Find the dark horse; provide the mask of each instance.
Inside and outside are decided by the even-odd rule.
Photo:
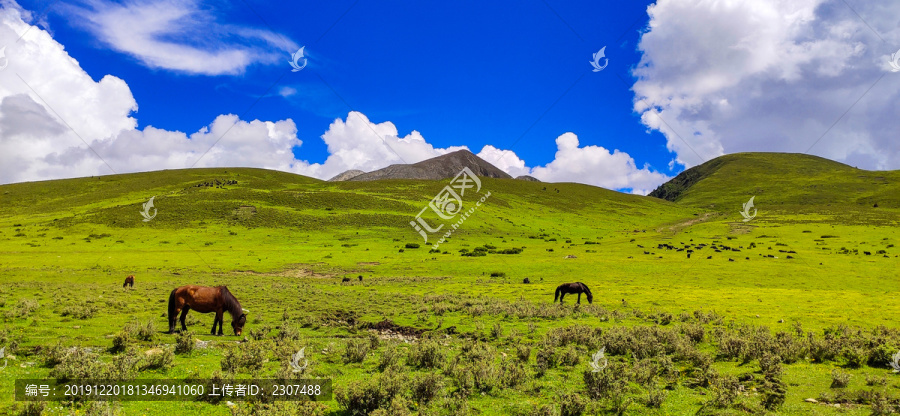
[[[123,285],[123,288],[127,286],[129,287],[133,287],[134,283],[134,276],[132,275],[130,275],[126,277]]]
[[[561,304],[563,301],[563,297],[567,294],[578,294],[578,302],[580,305],[580,298],[582,293],[585,293],[589,303],[592,303],[593,296],[589,288],[584,284],[580,282],[573,283],[567,283],[558,286],[555,292],[554,303],[558,299]]]
[[[181,312],[180,320],[182,331],[186,331],[185,319],[188,311],[192,309],[201,313],[215,312],[216,314],[211,332],[214,335],[223,335],[223,313],[228,312],[232,317],[231,325],[236,336],[241,335],[242,329],[246,322],[246,310],[242,309],[239,302],[225,286],[210,287],[189,285],[176,288],[170,293],[168,310],[169,322],[169,334],[174,333],[177,315]],[[218,333],[215,331],[218,324]]]

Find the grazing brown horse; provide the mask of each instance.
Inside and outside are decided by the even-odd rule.
[[[578,294],[578,302],[580,305],[580,298],[582,293],[585,293],[589,303],[592,303],[593,296],[588,287],[584,284],[580,282],[573,283],[566,283],[558,286],[555,292],[554,303],[558,299],[561,304],[563,301],[563,297],[567,294]]]
[[[134,283],[134,276],[132,275],[130,275],[126,277],[123,285],[123,288],[127,286],[129,287],[133,287]]]
[[[223,313],[228,312],[232,317],[231,325],[236,336],[241,335],[242,329],[246,322],[246,310],[242,309],[240,303],[225,286],[210,287],[189,285],[176,288],[170,293],[168,310],[169,322],[169,334],[174,333],[176,320],[180,311],[181,313],[180,320],[183,332],[187,330],[185,320],[188,311],[192,309],[201,313],[215,312],[216,314],[211,332],[212,335],[223,335]],[[215,331],[218,324],[218,333]]]

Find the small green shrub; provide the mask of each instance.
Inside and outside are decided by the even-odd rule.
[[[588,397],[595,400],[612,399],[625,393],[627,386],[626,370],[622,365],[610,364],[611,365],[602,371],[596,372],[588,370],[584,371],[583,375],[583,379]]]
[[[63,308],[60,314],[63,318],[69,316],[76,319],[87,319],[92,317],[95,315],[99,308],[91,303],[86,302],[81,304],[73,305],[69,305]]]
[[[667,391],[654,387],[648,389],[646,404],[647,407],[656,409],[660,408],[664,402],[667,396]]]
[[[248,331],[251,339],[258,341],[262,341],[271,331],[272,327],[268,325],[262,325],[252,329]]]
[[[554,368],[557,364],[557,358],[554,349],[551,345],[543,345],[538,348],[536,355],[536,361],[535,368],[538,376],[542,376],[547,370]]]
[[[851,378],[850,374],[837,369],[833,369],[831,374],[832,378],[831,388],[843,388],[848,386]]]
[[[417,402],[426,405],[439,396],[443,388],[443,377],[435,373],[427,373],[418,377],[413,381],[411,389],[413,399]]]
[[[368,340],[360,339],[351,339],[346,344],[342,359],[345,364],[354,363],[360,363],[364,361],[369,351],[370,345]]]
[[[175,354],[189,355],[193,350],[195,346],[194,333],[187,331],[183,331],[175,335]]]
[[[844,348],[842,355],[847,359],[847,363],[850,367],[855,368],[859,368],[869,361],[869,352],[865,349],[859,346],[849,346]]]
[[[418,368],[438,368],[444,363],[444,356],[441,350],[441,346],[433,341],[422,341],[411,348],[407,360],[408,365]]]
[[[31,299],[21,299],[8,310],[4,314],[7,319],[18,318],[26,318],[40,306],[39,303]]]
[[[392,344],[390,344],[383,350],[379,358],[378,369],[383,372],[387,369],[395,366],[399,363],[402,353],[399,348]]]
[[[527,345],[521,344],[517,346],[516,353],[517,357],[521,362],[526,363],[529,361],[531,353],[531,347]]]
[[[565,394],[560,397],[558,401],[560,409],[560,416],[580,416],[586,411],[586,402],[580,395],[574,393],[570,394]]]
[[[55,358],[58,362],[50,371],[50,377],[59,379],[63,381],[82,379],[94,379],[103,378],[108,372],[107,365],[101,361],[99,355],[84,348],[73,348],[65,351],[62,355]]]
[[[268,354],[272,347],[270,340],[264,341],[251,341],[242,344],[224,348],[223,355],[220,364],[223,371],[233,374],[240,372],[247,372],[253,374],[258,373],[268,361]]]
[[[146,361],[144,365],[144,369],[154,369],[167,370],[173,366],[174,356],[173,348],[170,347],[166,347],[147,355]]]
[[[499,322],[495,322],[492,327],[491,330],[491,337],[497,340],[501,338],[503,334],[503,330],[502,326]]]

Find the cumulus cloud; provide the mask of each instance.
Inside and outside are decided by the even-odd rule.
[[[585,183],[612,189],[631,189],[633,193],[645,195],[670,178],[664,174],[653,171],[648,165],[638,169],[633,158],[626,153],[616,150],[610,151],[600,146],[589,146],[579,147],[579,140],[576,135],[570,132],[559,136],[556,140],[558,150],[553,161],[544,166],[535,167],[531,171],[531,175],[543,181],[552,182],[574,182]]]
[[[890,0],[851,2],[859,16],[841,0],[802,0],[786,2],[781,0],[725,1],[660,0],[648,7],[650,22],[637,47],[644,55],[633,73],[638,79],[633,87],[636,109],[647,127],[661,131],[667,138],[668,149],[676,153],[678,162],[690,167],[722,154],[749,151],[809,152],[869,169],[900,169],[900,147],[895,139],[900,84],[891,79],[887,58],[900,43],[900,30],[896,20],[900,13],[900,3]],[[880,76],[886,76],[873,88]]]
[[[405,163],[414,163],[465,148],[465,146],[453,146],[446,148],[436,148],[427,142],[418,131],[413,131],[400,139],[396,126],[392,122],[372,123],[362,112],[349,112],[346,120],[336,119],[321,137],[326,143],[329,155],[323,164],[307,164],[299,166],[295,171],[305,175],[327,179],[349,169],[368,171],[376,170],[392,164]]]
[[[514,177],[525,175],[531,175],[531,169],[525,165],[525,161],[521,159],[512,151],[499,149],[490,145],[485,145],[477,155],[484,160],[490,163]]]
[[[248,66],[258,63],[268,64],[284,62],[284,51],[297,50],[297,44],[281,35],[265,30],[218,23],[210,7],[201,7],[199,0],[132,0],[120,3],[103,0],[92,0],[85,7],[69,6],[71,13],[81,18],[81,24],[103,42],[115,50],[132,56],[148,67],[165,69],[192,74],[215,75],[242,73]],[[280,50],[275,54],[270,48],[274,47]]]

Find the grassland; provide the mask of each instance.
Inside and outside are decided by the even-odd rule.
[[[623,194],[584,185],[481,179],[491,197],[434,253],[408,223],[447,182],[441,181],[324,182],[285,173],[253,169],[190,169],[0,186],[0,346],[15,357],[0,373],[0,410],[15,414],[24,406],[11,401],[14,379],[55,375],[66,347],[92,348],[99,362],[108,363],[132,353],[142,359],[129,376],[138,378],[229,377],[269,376],[285,371],[288,354],[304,346],[311,364],[306,376],[332,378],[337,391],[349,396],[373,379],[402,386],[403,393],[383,405],[382,414],[404,414],[402,409],[429,414],[557,414],[582,402],[586,413],[687,414],[698,413],[869,414],[896,406],[900,380],[877,355],[878,349],[900,349],[897,272],[899,264],[900,172],[867,172],[817,158],[779,154],[728,155],[701,170],[669,200]],[[248,338],[208,336],[213,316],[190,313],[188,321],[196,339],[211,342],[210,347],[174,356],[172,366],[146,370],[146,351],[175,345],[164,315],[169,290],[183,284],[227,285],[251,313]],[[124,402],[111,407],[124,414],[225,414],[264,410],[204,403]],[[574,280],[589,284],[595,295],[593,305],[550,305],[556,285]],[[626,380],[588,380],[590,354],[606,345],[612,369],[631,376]],[[222,363],[240,351],[264,347],[269,353],[260,367],[223,372]],[[784,388],[784,403],[768,411],[759,404],[773,389],[769,352],[780,352],[784,370],[775,376]],[[111,349],[129,322],[155,326],[154,336],[131,340],[122,352]],[[416,357],[431,347],[444,357],[440,365],[412,365],[405,359],[379,369],[390,354]],[[332,400],[320,408],[267,410],[275,414],[352,414],[344,404]],[[421,334],[410,337],[365,328],[385,319]],[[788,360],[782,343],[758,334],[759,327],[774,337],[780,332],[793,337],[797,356]],[[522,248],[521,254],[460,255],[477,247]],[[97,411],[97,406],[50,404],[47,414]],[[758,216],[746,223],[739,214],[741,204],[754,195]],[[414,391],[427,381],[440,387],[428,405]],[[153,195],[158,216],[145,223],[138,212]],[[832,370],[850,373],[849,387],[832,388]],[[362,363],[344,359],[365,342]],[[125,275],[136,275],[135,289],[120,288]],[[649,381],[636,376],[652,364],[655,376]],[[648,398],[663,391],[666,397],[657,408]],[[531,349],[521,362],[516,357],[523,346]],[[597,393],[590,386],[620,386]],[[778,351],[751,346],[770,343]],[[669,356],[673,368],[659,363]]]

